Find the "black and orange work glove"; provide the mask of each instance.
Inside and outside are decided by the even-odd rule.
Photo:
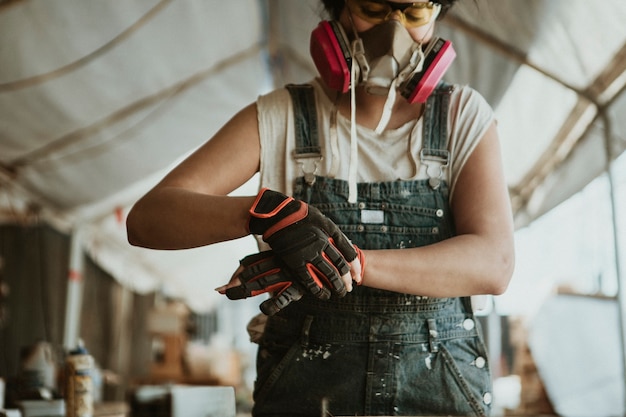
[[[270,294],[270,298],[262,302],[260,306],[261,311],[267,315],[273,315],[291,303],[300,299],[304,293],[305,289],[290,277],[284,264],[270,250],[247,256],[240,261],[241,268],[235,276],[240,281],[240,285],[226,289],[225,293],[228,298],[232,300],[242,299],[268,293]]]
[[[341,277],[349,272],[351,263],[357,256],[357,250],[335,223],[325,216],[317,209],[301,201],[269,189],[261,189],[250,211],[249,231],[254,234],[261,235],[264,241],[269,244],[277,257],[288,267],[294,278],[315,296],[321,299],[329,299],[333,292],[341,298],[348,292]]]

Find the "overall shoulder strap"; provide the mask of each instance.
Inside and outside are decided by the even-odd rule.
[[[306,181],[311,186],[315,180],[315,174],[317,170],[319,162],[322,158],[320,145],[314,87],[309,84],[288,84],[286,87],[290,94],[293,104],[296,145],[293,157],[301,167]]]
[[[423,144],[420,154],[420,159],[422,163],[428,166],[429,184],[434,188],[438,188],[443,174],[443,169],[450,165],[450,153],[448,150],[448,144],[449,140],[447,128],[447,122],[450,98],[454,86],[442,81],[428,99],[425,105],[424,115],[423,136]]]
[[[317,154],[321,154],[321,150],[319,143],[317,115],[315,101],[315,92],[313,86],[309,84],[288,84],[286,87],[291,96],[294,112],[296,143],[296,155]]]

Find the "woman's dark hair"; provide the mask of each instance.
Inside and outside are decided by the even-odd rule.
[[[334,21],[338,19],[345,5],[345,0],[321,0],[325,10]],[[433,0],[433,2],[441,5],[441,11],[438,17],[438,20],[444,17],[447,12],[454,4],[457,0]]]

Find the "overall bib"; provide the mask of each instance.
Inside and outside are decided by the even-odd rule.
[[[485,349],[478,323],[473,316],[469,298],[431,298],[356,286],[344,297],[321,301],[308,294],[268,319],[258,352],[253,416],[319,417],[324,409],[328,416],[450,415],[455,416],[489,416],[491,400],[491,378]],[[453,236],[455,232],[448,201],[448,186],[439,174],[449,155],[446,130],[449,86],[442,85],[427,101],[424,116],[424,145],[420,154],[423,163],[434,163],[433,176],[428,180],[404,180],[358,184],[358,204],[348,203],[348,181],[318,176],[306,175],[295,180],[294,196],[318,208],[339,226],[355,245],[363,249],[411,248],[431,244]],[[302,118],[311,97],[293,85],[291,91],[297,116]],[[298,149],[308,152],[317,148],[307,135],[297,134]]]

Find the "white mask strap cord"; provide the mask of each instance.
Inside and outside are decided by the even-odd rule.
[[[379,135],[384,131],[388,124],[391,116],[393,107],[395,103],[396,96],[396,92],[397,78],[394,78],[391,83],[387,97],[382,111],[381,118],[376,128],[375,127],[375,132]]]
[[[353,20],[351,12],[348,15],[355,39],[351,45],[352,62],[351,66],[350,83],[350,154],[348,178],[348,203],[356,203],[358,194],[357,187],[358,149],[356,118],[356,97],[355,90],[362,72],[366,78],[369,72],[369,68],[364,57],[364,48]],[[362,69],[358,68],[360,64],[364,67]]]

